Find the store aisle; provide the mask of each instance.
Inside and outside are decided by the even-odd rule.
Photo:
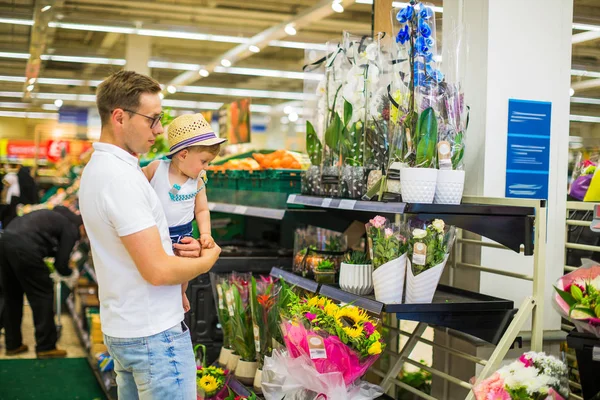
[[[84,358],[87,356],[76,333],[72,319],[65,308],[61,317],[61,321],[63,326],[61,336],[57,344],[58,348],[66,350],[68,354],[67,358]],[[8,358],[5,354],[4,336],[0,334],[0,360],[9,359],[36,359],[33,320],[31,309],[27,303],[24,308],[24,314],[22,326],[23,337],[23,341],[29,348],[29,352]]]

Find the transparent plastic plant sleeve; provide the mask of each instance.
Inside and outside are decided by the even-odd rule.
[[[272,357],[266,357],[262,377],[262,385],[263,395],[266,400],[316,400],[325,398],[329,400],[370,400],[378,398],[383,394],[383,390],[377,386],[361,380],[347,388],[343,380],[342,375],[336,372],[320,373],[316,370],[311,359],[305,355],[294,358],[290,357],[286,351],[274,350]]]
[[[559,279],[555,285],[558,289],[570,292],[571,285],[576,284],[581,288],[588,284],[593,285],[596,289],[600,289],[600,265],[592,260],[586,259],[582,259],[582,266]],[[578,313],[570,313],[570,307],[566,302],[556,291],[554,295],[555,300],[554,304],[556,309],[560,312],[562,316],[572,322],[579,332],[585,332],[593,334],[600,339],[600,318],[596,318]]]
[[[219,274],[212,272],[209,273],[213,293],[213,297],[215,300],[215,305],[219,322],[223,333],[223,348],[230,350],[232,349],[231,344],[231,333],[230,318],[226,303],[225,294],[228,289],[230,280],[230,274]]]
[[[464,170],[464,155],[467,129],[468,125],[468,108],[465,103],[462,85],[466,75],[466,59],[468,52],[465,37],[465,29],[451,16],[444,24],[444,44],[443,57],[444,61],[440,67],[443,72],[444,80],[440,85],[439,107],[440,111],[439,142],[445,141],[449,143],[451,148],[451,169],[456,170]]]

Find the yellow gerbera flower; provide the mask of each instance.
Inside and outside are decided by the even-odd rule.
[[[317,307],[324,308],[325,306],[328,301],[328,299],[319,296],[315,296],[315,297],[310,298],[306,304],[310,307]]]
[[[344,327],[342,328],[343,330],[350,338],[355,339],[359,337],[360,337],[363,332],[363,328],[359,326],[360,327]]]
[[[377,355],[381,353],[382,351],[382,347],[381,342],[377,341],[378,342],[375,342],[369,347],[368,352],[369,355]]]
[[[200,388],[206,393],[212,393],[218,390],[219,385],[215,377],[214,377],[210,375],[205,375],[200,379],[199,384]]]

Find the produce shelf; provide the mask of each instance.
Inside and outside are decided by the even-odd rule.
[[[247,216],[276,220],[283,220],[286,210],[280,209],[261,207],[246,206],[242,205],[208,202],[209,210],[216,212]]]

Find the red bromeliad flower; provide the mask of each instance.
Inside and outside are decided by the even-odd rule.
[[[271,307],[274,303],[274,301],[275,299],[268,295],[258,295],[257,298],[258,303],[262,306],[266,308],[267,308]]]

